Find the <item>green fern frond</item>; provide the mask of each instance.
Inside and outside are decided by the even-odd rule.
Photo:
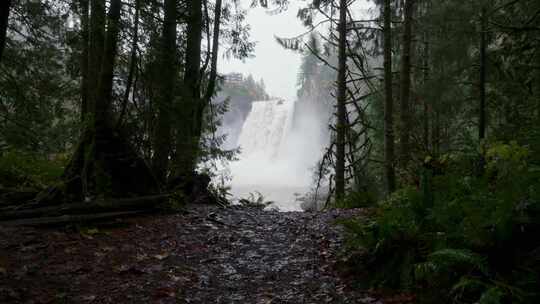
[[[521,302],[522,301],[527,297],[527,293],[525,291],[518,287],[511,285],[504,281],[497,280],[493,280],[492,282],[496,288],[502,292],[504,294],[509,295],[513,298],[516,299]]]
[[[476,278],[471,277],[467,276],[463,276],[459,281],[459,282],[452,286],[451,293],[452,294],[456,296],[456,298],[459,298],[461,294],[462,294],[467,291],[479,289],[483,289],[487,288],[488,285],[484,282]]]
[[[415,265],[415,279],[418,280],[430,279],[434,274],[439,273],[440,269],[437,264],[432,262],[428,261],[429,262],[419,263]]]
[[[366,233],[366,229],[367,227],[368,226],[356,219],[340,219],[336,221],[336,223],[342,225],[345,229],[346,231],[351,233],[354,234],[362,235]]]
[[[254,191],[254,192],[249,193],[248,198],[242,198],[238,201],[242,206],[251,207],[264,208],[269,206],[275,203],[274,201],[266,201],[264,196],[258,191]]]
[[[303,52],[304,43],[302,37],[292,38],[286,38],[275,36],[274,37],[276,41],[276,42],[284,48],[288,50]]]
[[[480,304],[498,304],[502,303],[502,300],[504,296],[504,292],[497,287],[492,287],[490,288],[484,292],[477,303]]]
[[[452,249],[448,248],[432,252],[428,257],[429,260],[438,264],[443,267],[450,267],[459,264],[466,264],[474,267],[481,271],[483,274],[487,274],[488,270],[485,261],[483,257],[469,250],[465,249]]]

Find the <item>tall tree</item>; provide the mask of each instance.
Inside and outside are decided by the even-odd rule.
[[[98,92],[101,65],[99,64],[103,58],[105,38],[105,26],[106,22],[105,18],[106,10],[105,0],[92,0],[90,5],[91,9],[89,33],[89,52],[88,56],[89,60],[88,67],[88,78],[87,90],[88,94],[87,99],[87,108],[83,111],[92,112],[95,106],[96,101],[99,97]]]
[[[410,97],[411,77],[412,27],[415,0],[406,0],[404,10],[404,16],[402,42],[401,62],[400,77],[400,130],[400,162],[403,169],[406,169],[410,156],[410,140],[411,120]]]
[[[189,176],[195,169],[195,165],[199,146],[199,139],[196,135],[196,132],[198,123],[197,114],[201,105],[201,72],[200,68],[201,56],[201,45],[203,21],[202,4],[201,0],[187,1],[187,7],[188,21],[186,38],[185,65],[183,85],[184,94],[182,99],[182,111],[185,111],[184,120],[177,128],[177,137],[176,162],[174,170],[176,176]]]
[[[80,9],[81,29],[81,95],[81,120],[84,121],[86,117],[88,110],[89,90],[89,86],[88,82],[89,80],[89,49],[90,38],[89,31],[89,0],[79,0]]]
[[[135,0],[135,7],[133,32],[132,36],[131,49],[128,73],[126,81],[126,86],[117,123],[115,128],[118,129],[122,124],[127,111],[129,100],[130,95],[132,91],[134,84],[136,73],[138,53],[139,49],[138,45],[139,41],[139,18],[141,7],[141,0]]]
[[[158,115],[154,146],[153,169],[157,179],[162,183],[166,182],[171,144],[171,111],[173,102],[175,95],[175,84],[177,80],[176,43],[177,34],[176,30],[177,26],[176,0],[165,0],[164,7],[164,23],[162,33],[160,52],[160,64],[161,78],[159,82],[158,100],[157,104],[158,110]]]
[[[346,48],[347,36],[347,0],[340,0],[338,32],[339,37],[338,44],[338,60],[337,83],[337,112],[336,135],[336,151],[335,182],[335,195],[338,200],[344,197],[345,191],[345,151],[346,113],[346,94],[347,86],[346,82],[347,64]]]
[[[423,142],[425,151],[430,151],[430,142],[429,138],[430,134],[429,128],[430,122],[430,106],[426,96],[424,96],[423,103]],[[429,79],[430,63],[429,58],[430,52],[429,39],[429,35],[427,31],[425,31],[423,37],[424,41],[423,52],[423,76],[422,83],[425,89],[427,85]]]
[[[0,4],[0,63],[2,59],[2,55],[5,47],[7,30],[8,24],[11,5],[11,0],[3,0]]]
[[[120,27],[121,0],[112,0],[110,4],[108,17],[107,20],[107,29],[104,43],[104,47],[101,60],[100,70],[98,84],[98,91],[96,100],[94,102],[94,126],[96,129],[96,134],[100,134],[99,130],[107,124],[111,123],[110,117],[112,100],[114,71],[115,63],[118,51],[118,43]]]
[[[391,0],[384,0],[383,11],[383,20],[384,24],[383,28],[384,44],[384,94],[385,98],[384,107],[384,129],[385,133],[384,144],[385,168],[385,176],[387,192],[390,193],[394,192],[396,185],[395,177],[394,142],[393,117],[393,102],[392,63],[392,35],[391,20],[392,16],[391,7]]]
[[[205,106],[209,103],[215,91],[217,78],[217,68],[219,48],[220,33],[221,17],[222,4],[222,0],[216,0],[215,7],[214,21],[212,45],[211,60],[211,65],[208,83],[204,99]],[[202,111],[200,111],[199,116],[201,116],[198,120],[202,120]]]
[[[99,59],[94,56],[90,56],[90,67],[100,67],[94,70],[98,76],[96,92],[92,92],[93,99],[79,144],[69,164],[66,168],[63,177],[65,185],[50,192],[42,199],[46,201],[56,201],[61,199],[78,201],[97,196],[125,196],[129,194],[149,194],[157,191],[157,184],[150,170],[121,132],[114,129],[112,116],[113,82],[118,46],[120,27],[120,19],[122,4],[121,0],[111,0],[108,15],[106,19],[106,32],[103,32],[105,38],[102,45],[104,46]],[[93,23],[90,33],[99,33],[103,25],[98,23]],[[93,10],[91,14],[91,19],[96,18],[93,14],[101,14],[101,10]]]
[[[485,138],[486,128],[486,65],[486,54],[487,17],[486,6],[482,4],[480,19],[481,17],[480,33],[479,68],[480,72],[479,79],[479,121],[478,136],[480,141]]]

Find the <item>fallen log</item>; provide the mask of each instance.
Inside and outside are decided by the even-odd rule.
[[[100,201],[62,204],[62,205],[42,207],[36,207],[27,209],[11,210],[5,210],[0,213],[0,220],[4,221],[6,220],[30,218],[45,217],[55,217],[63,215],[86,214],[94,213],[95,214],[106,212],[123,212],[137,210],[147,210],[156,208],[161,203],[170,197],[168,194],[147,196],[123,199],[109,199]]]
[[[39,191],[35,189],[30,188],[22,189],[8,188],[0,187],[0,206],[7,206],[20,204],[25,203],[35,198]]]
[[[53,217],[45,217],[31,218],[0,222],[0,226],[41,226],[62,224],[93,221],[109,219],[113,218],[117,218],[139,214],[148,211],[146,210],[141,210],[137,211],[116,212],[102,213],[92,214],[70,215],[65,215]]]

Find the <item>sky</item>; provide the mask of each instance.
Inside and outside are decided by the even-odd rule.
[[[240,0],[242,7],[248,9],[246,21],[251,27],[251,39],[257,43],[254,52],[255,58],[248,58],[243,61],[223,58],[219,62],[219,72],[223,74],[238,72],[245,75],[252,74],[256,80],[263,79],[266,85],[267,92],[272,96],[284,98],[288,100],[296,100],[297,76],[301,61],[301,54],[290,50],[286,50],[275,41],[275,37],[290,38],[306,32],[307,28],[305,28],[297,17],[298,8],[307,3],[303,1],[295,0],[290,1],[288,9],[276,15],[268,14],[266,10],[260,7],[254,8],[249,7],[252,0]],[[353,12],[362,12],[371,6],[367,0],[357,0],[353,6]]]
[[[241,0],[242,7],[248,9],[248,14],[246,22],[251,26],[251,39],[256,42],[255,53],[255,57],[246,59],[242,61],[234,59],[229,60],[222,58],[219,64],[219,72],[222,74],[233,72],[239,72],[245,75],[252,74],[256,80],[263,79],[266,85],[267,92],[272,96],[293,100],[296,98],[296,79],[301,60],[301,55],[296,52],[284,49],[275,40],[274,36],[285,37],[293,37],[307,30],[296,16],[299,7],[296,1],[291,1],[288,10],[276,15],[269,15],[265,9],[260,7],[254,8],[249,8],[250,0]]]

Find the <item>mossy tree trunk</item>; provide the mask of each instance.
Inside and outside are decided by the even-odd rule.
[[[183,85],[183,94],[182,103],[177,107],[177,111],[180,118],[180,122],[176,127],[177,136],[176,139],[176,145],[175,162],[173,170],[174,177],[189,176],[194,172],[196,164],[199,146],[199,138],[198,134],[199,124],[198,112],[202,102],[201,95],[201,70],[200,66],[201,58],[201,44],[203,20],[201,0],[193,0],[187,2],[188,23],[187,27],[185,65]]]
[[[139,51],[139,25],[140,23],[139,18],[141,7],[141,0],[135,0],[135,11],[133,19],[134,24],[132,37],[130,58],[129,61],[129,67],[128,74],[126,82],[126,86],[122,100],[121,105],[120,113],[117,120],[115,128],[120,128],[124,122],[124,120],[128,108],[129,98],[132,91],[137,73],[137,55]],[[132,93],[135,95],[135,92]]]
[[[203,101],[207,106],[210,101],[213,95],[216,87],[217,77],[217,69],[219,49],[220,30],[221,20],[222,0],[216,0],[215,7],[215,15],[213,33],[212,49],[212,53],[210,73],[205,95]],[[204,110],[204,106],[198,115],[201,117],[198,119],[202,121],[202,115]]]
[[[95,47],[91,48],[90,67],[100,66],[98,74],[94,67],[92,75],[97,75],[99,79],[88,82],[98,86],[90,86],[93,98],[90,109],[84,123],[81,139],[70,163],[64,173],[64,187],[56,189],[43,198],[43,201],[54,201],[58,203],[65,201],[78,201],[96,197],[120,197],[151,194],[157,192],[157,184],[152,173],[144,161],[121,133],[113,127],[113,122],[111,110],[112,97],[113,75],[117,50],[121,5],[121,0],[111,0],[107,21],[107,30],[105,34],[104,47],[99,61],[92,61],[97,59],[95,52],[100,51],[95,46],[101,43],[91,40]],[[93,21],[91,31],[94,35],[93,39],[99,36],[103,25]],[[101,8],[105,1],[99,0],[92,0],[92,8],[96,7]],[[92,10],[91,20],[100,19],[94,13],[101,15],[102,10]]]
[[[405,4],[402,43],[400,81],[400,152],[401,168],[406,171],[410,158],[410,139],[411,119],[410,98],[411,78],[412,28],[415,0],[406,0]]]
[[[385,94],[384,113],[384,128],[385,132],[384,143],[385,167],[385,177],[387,190],[388,194],[394,192],[396,187],[395,174],[394,145],[393,108],[392,54],[392,50],[391,5],[391,0],[384,0],[383,11],[384,27],[383,25],[384,47],[384,90]]]
[[[100,64],[103,57],[105,38],[106,11],[105,0],[90,0],[90,4],[91,12],[89,20],[89,44],[88,67],[88,86],[87,90],[88,98],[87,108],[83,110],[89,113],[93,112],[94,104],[97,98],[101,64]]]
[[[169,159],[171,148],[171,134],[172,130],[171,121],[171,115],[175,94],[175,85],[177,78],[176,59],[176,40],[177,36],[176,27],[176,14],[176,0],[165,0],[164,7],[164,23],[162,33],[160,49],[160,62],[161,78],[159,82],[158,100],[157,104],[158,114],[156,130],[154,136],[154,153],[152,161],[153,169],[159,182],[165,185],[169,167]]]
[[[172,172],[175,180],[181,177],[192,178],[199,158],[201,139],[203,135],[204,123],[204,113],[210,103],[215,91],[217,80],[217,69],[219,50],[220,29],[222,12],[222,0],[217,0],[215,6],[211,54],[209,71],[201,70],[201,44],[203,21],[203,1],[199,0],[188,1],[187,9],[188,15],[188,23],[186,39],[186,51],[182,102],[178,108],[178,114],[182,121],[176,128],[176,150],[174,166]],[[204,73],[207,77],[206,87],[202,87]]]
[[[2,59],[2,55],[5,47],[9,16],[11,4],[11,0],[4,0],[0,1],[0,63]]]
[[[480,38],[479,67],[480,73],[479,78],[479,126],[478,131],[479,141],[484,140],[486,135],[486,60],[487,38],[487,13],[486,6],[482,4],[481,13]]]
[[[335,179],[335,196],[337,200],[342,199],[345,193],[345,135],[347,126],[346,125],[346,88],[347,59],[346,55],[347,29],[346,20],[347,8],[347,0],[340,0],[339,16],[338,33],[339,37],[338,42],[338,64],[337,87],[337,106],[336,139],[336,156]]]
[[[80,9],[81,29],[81,98],[81,121],[84,122],[86,118],[86,114],[88,113],[89,87],[88,83],[89,79],[89,49],[90,45],[89,20],[89,0],[79,0]]]
[[[426,29],[423,35],[424,42],[423,51],[423,76],[422,80],[425,91],[426,90],[430,75],[430,46],[429,42],[430,36],[428,30]],[[426,152],[431,151],[430,144],[430,106],[427,99],[427,96],[423,96],[423,142]],[[427,3],[424,8],[429,8]]]

